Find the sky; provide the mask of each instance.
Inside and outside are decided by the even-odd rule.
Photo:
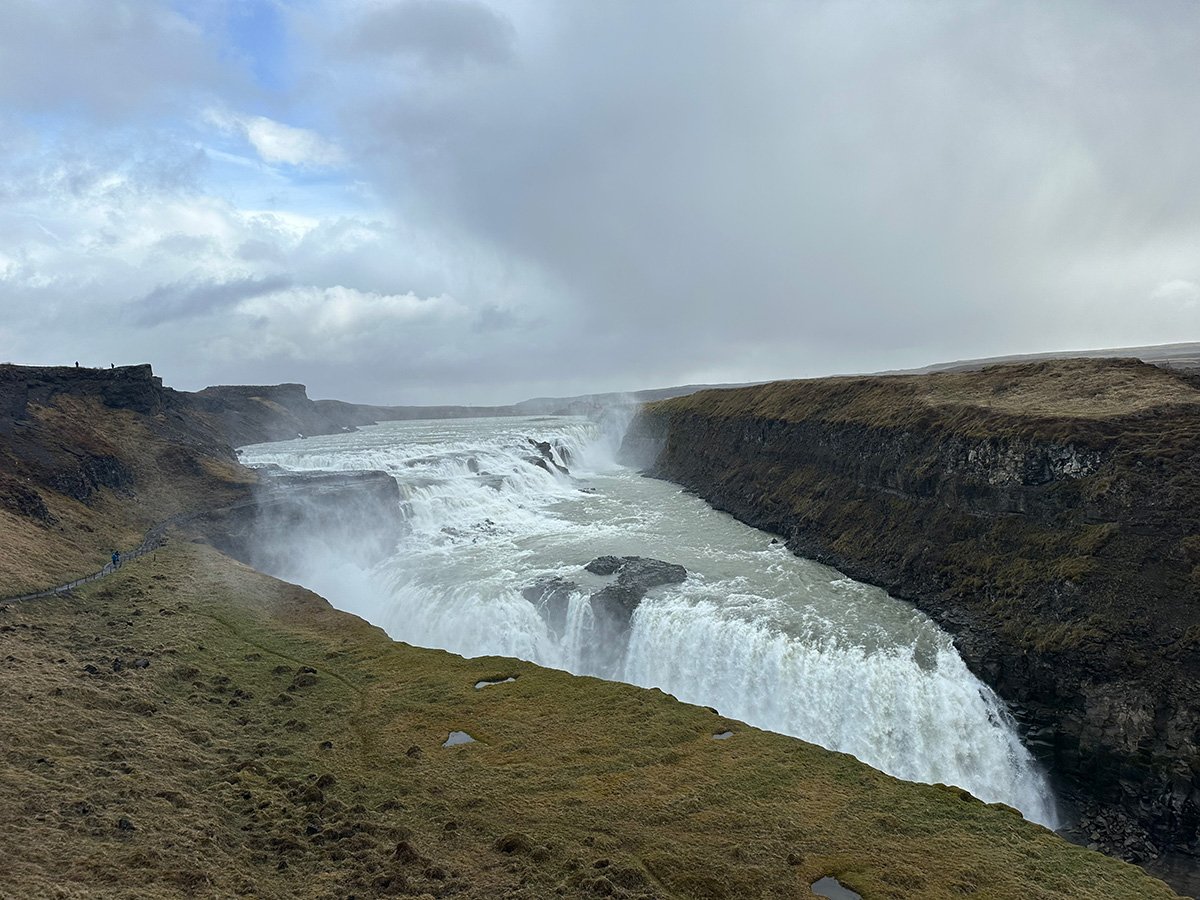
[[[151,362],[169,386],[190,390],[217,383],[306,382],[310,395],[376,403],[503,403],[538,396],[877,371],[980,356],[1200,340],[1200,4],[1191,0],[1133,2],[628,0],[7,0],[0,4],[0,362],[101,365]]]

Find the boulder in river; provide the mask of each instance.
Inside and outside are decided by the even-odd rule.
[[[554,575],[538,581],[522,590],[522,596],[534,605],[552,633],[560,638],[565,631],[570,595],[579,588],[575,583]]]
[[[682,583],[687,578],[687,570],[682,566],[654,559],[632,556],[626,557],[604,556],[591,561],[585,568],[594,574],[603,575],[616,575],[616,581],[591,596],[592,610],[598,617],[602,616],[623,628],[627,628],[633,613],[647,592],[652,588],[670,584]]]
[[[555,454],[555,448],[547,441],[538,441],[532,438],[526,438],[529,444],[539,451],[542,459],[535,462],[550,471],[552,467],[563,474],[570,474],[567,466],[556,459]],[[563,450],[559,447],[559,453],[563,455]],[[565,454],[562,461],[566,462]]]

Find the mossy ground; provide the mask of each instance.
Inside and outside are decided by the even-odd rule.
[[[736,723],[663,694],[496,658],[470,660],[401,644],[303,590],[261,575],[202,546],[178,542],[69,597],[10,605],[0,615],[0,714],[5,737],[0,765],[0,897],[370,897],[384,895],[535,898],[569,896],[714,898],[805,897],[812,880],[832,874],[867,898],[1166,898],[1173,892],[1138,869],[1071,845],[1004,808],[984,805],[957,790],[902,783],[844,756]],[[451,730],[468,731],[477,743],[442,748]],[[510,676],[517,680],[476,691],[476,681]]]
[[[1166,463],[1189,459],[1200,445],[1200,421],[1196,416],[1200,395],[1195,376],[1168,371],[1135,360],[1073,359],[988,367],[979,371],[911,375],[838,377],[774,382],[752,387],[704,391],[647,405],[660,416],[694,411],[713,418],[757,418],[781,422],[849,423],[875,428],[914,428],[988,438],[1012,436],[1049,440],[1070,440],[1080,446],[1105,448],[1120,443],[1135,445],[1148,459],[1156,453]],[[1179,412],[1164,424],[1163,410]]]

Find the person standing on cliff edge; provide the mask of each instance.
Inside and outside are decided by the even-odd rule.
[[[111,559],[112,561],[112,566],[114,570],[119,568],[121,564],[121,556],[119,550],[113,550]]]

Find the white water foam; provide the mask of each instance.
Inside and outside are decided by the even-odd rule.
[[[245,448],[245,461],[297,470],[382,469],[397,478],[408,530],[393,556],[369,573],[341,562],[336,547],[300,547],[283,575],[313,588],[339,606],[378,624],[396,639],[473,656],[504,655],[665,690],[688,702],[717,707],[726,715],[853,755],[902,779],[960,785],[982,799],[1010,804],[1034,821],[1053,826],[1055,815],[1051,792],[997,697],[966,669],[948,636],[906,604],[771,544],[769,536],[736,522],[668,484],[640,477],[616,464],[613,456],[629,414],[623,410],[601,425],[575,417],[391,423],[348,434]],[[585,573],[582,564],[603,554],[648,556],[682,564],[690,571],[685,583],[652,590],[633,615],[627,647],[615,654],[597,654],[598,636],[588,597],[607,580]],[[556,634],[520,589],[551,575],[574,581],[562,634]],[[531,463],[542,455],[529,439],[551,443],[553,460],[571,468],[569,475]]]

